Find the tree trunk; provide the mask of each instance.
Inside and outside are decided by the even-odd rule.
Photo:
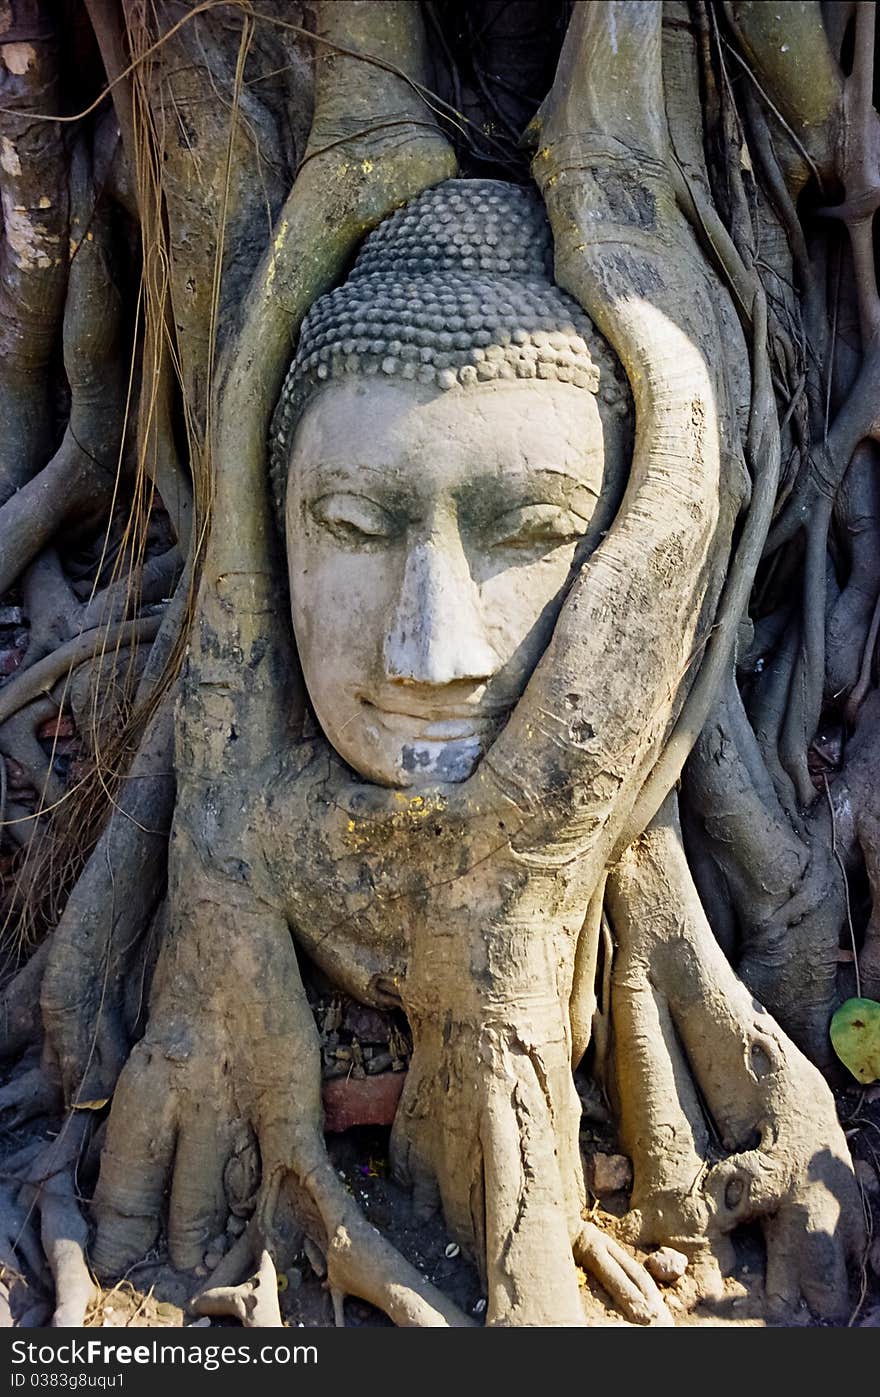
[[[0,1094],[8,1124],[66,1122],[50,1151],[24,1153],[3,1266],[43,1264],[15,1210],[36,1199],[60,1324],[81,1323],[99,1278],[118,1278],[158,1243],[193,1280],[198,1311],[278,1324],[273,1278],[303,1247],[325,1273],[338,1320],[351,1293],[403,1324],[460,1325],[473,1319],[366,1218],[330,1160],[322,1115],[329,1031],[316,1006],[328,994],[376,1012],[409,1061],[388,1149],[418,1219],[448,1234],[475,1266],[490,1325],[583,1324],[585,1271],[631,1323],[672,1322],[649,1262],[658,1245],[686,1253],[699,1302],[733,1261],[736,1229],[758,1222],[766,1239],[765,1312],[846,1322],[855,1312],[847,1272],[864,1247],[863,1204],[834,1100],[850,1081],[830,1050],[829,1019],[843,1000],[880,995],[878,740],[880,311],[871,227],[878,200],[874,4],[484,0],[472,5],[395,0],[191,4],[12,0],[0,12],[0,419],[0,810],[6,958],[1,1044],[12,1071]],[[626,489],[594,552],[577,564],[552,636],[509,720],[469,779],[415,794],[359,780],[319,732],[301,675],[267,461],[271,422],[304,318],[316,299],[344,280],[365,236],[420,193],[453,178],[493,177],[538,189],[552,229],[555,281],[587,312],[623,368],[636,418]],[[583,1093],[608,1103],[634,1175],[623,1217],[587,1209]],[[215,1244],[233,1217],[244,1221],[222,1260]]]

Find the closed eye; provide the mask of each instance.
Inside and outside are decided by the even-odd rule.
[[[484,540],[489,547],[519,548],[524,549],[541,547],[552,548],[576,541],[587,531],[588,522],[573,512],[551,504],[535,504],[509,511],[496,519],[489,527],[484,536]]]
[[[392,538],[398,531],[395,520],[387,511],[365,496],[339,492],[326,495],[312,502],[310,509],[314,519],[341,541],[355,546]]]

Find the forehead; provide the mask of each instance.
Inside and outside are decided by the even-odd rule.
[[[441,391],[430,385],[352,377],[325,385],[310,401],[295,431],[291,459],[291,474],[302,482],[330,471],[335,474],[369,470],[394,474],[416,474],[420,479],[502,472],[558,471],[599,488],[604,458],[603,429],[594,395],[585,389],[555,381],[527,380],[502,381]]]

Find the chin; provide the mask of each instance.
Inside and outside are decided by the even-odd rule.
[[[370,744],[368,749],[354,750],[351,744],[340,745],[337,750],[346,762],[364,779],[389,788],[410,790],[464,782],[472,775],[484,755],[487,744],[476,738],[439,741],[414,741],[386,749]]]
[[[400,778],[394,783],[407,788],[464,782],[472,775],[484,754],[484,744],[477,737],[457,740],[412,742],[402,746],[397,758],[397,768]]]
[[[426,731],[427,721],[398,714],[387,714],[370,704],[365,721],[351,723],[337,732],[325,729],[327,736],[338,753],[361,778],[389,788],[416,789],[466,782],[473,773],[496,735],[499,725],[497,720],[480,720],[465,727],[461,719],[434,721],[435,732]],[[436,727],[448,727],[454,724],[459,730],[452,733],[437,732]]]

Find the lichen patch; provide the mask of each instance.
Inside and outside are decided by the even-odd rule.
[[[20,76],[27,73],[36,56],[34,47],[30,44],[21,42],[14,42],[3,45],[2,54],[2,60],[10,73]]]
[[[58,239],[49,234],[32,219],[28,210],[14,204],[5,194],[2,200],[5,236],[8,248],[23,269],[46,269],[53,265],[54,259],[51,244],[57,244]]]
[[[20,176],[22,172],[19,157],[14,145],[7,136],[1,136],[0,141],[0,168],[9,175]]]

